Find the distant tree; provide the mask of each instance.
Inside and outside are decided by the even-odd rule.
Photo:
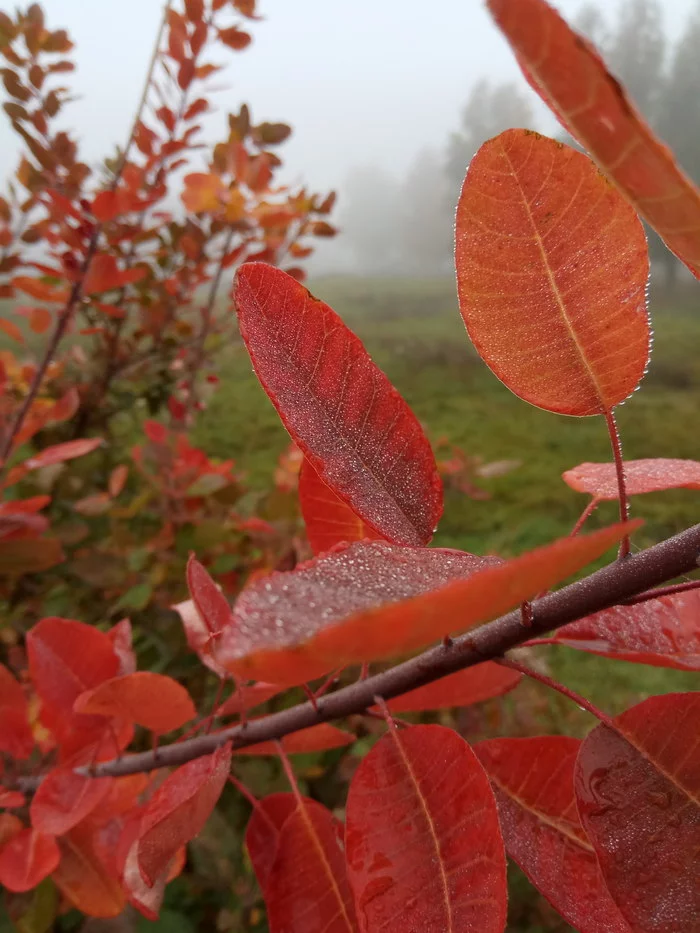
[[[587,37],[600,51],[605,52],[609,44],[610,38],[609,28],[604,15],[598,5],[589,1],[582,7],[574,21],[574,26],[577,31]]]
[[[664,140],[670,145],[683,168],[696,182],[700,180],[700,2],[698,2],[683,34],[677,44],[672,56],[667,79],[664,83],[660,97],[656,127]],[[672,285],[679,266],[673,255],[667,252],[664,257],[668,283]]]
[[[426,148],[418,154],[408,172],[401,190],[401,219],[399,237],[402,267],[420,274],[435,274],[449,270],[452,247],[454,214],[448,196],[450,186],[445,176],[443,163],[438,153]]]
[[[459,131],[451,134],[447,147],[446,174],[453,187],[451,192],[456,195],[458,187],[463,179],[466,167],[475,153],[486,140],[511,127],[532,127],[534,121],[532,109],[527,99],[514,83],[493,84],[487,80],[480,80],[473,88],[462,113]]]
[[[340,221],[343,231],[345,244],[349,249],[357,266],[368,274],[390,273],[396,271],[399,259],[397,237],[400,220],[400,186],[396,179],[380,166],[368,164],[352,167],[342,187],[342,203],[344,207]]]
[[[650,122],[655,123],[664,82],[664,66],[666,45],[661,10],[658,0],[626,0],[621,6],[616,30],[603,50],[607,62],[615,74],[624,84],[637,106]]]

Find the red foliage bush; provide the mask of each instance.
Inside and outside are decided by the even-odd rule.
[[[694,933],[700,911],[697,881],[700,694],[654,696],[613,718],[561,685],[505,655],[515,645],[555,642],[646,664],[698,669],[698,580],[661,586],[698,568],[700,525],[631,556],[628,495],[687,484],[699,465],[670,460],[631,466],[629,488],[612,410],[638,386],[649,357],[649,326],[644,295],[648,264],[641,224],[625,195],[696,272],[700,199],[593,53],[542,0],[490,0],[490,7],[534,86],[588,148],[616,187],[584,155],[526,130],[510,130],[485,144],[468,169],[458,208],[456,264],[461,312],[474,343],[496,374],[522,397],[550,411],[607,419],[615,463],[573,470],[596,502],[610,494],[620,501],[620,523],[581,535],[590,505],[570,536],[508,561],[427,547],[442,508],[442,490],[432,450],[410,410],[339,318],[288,274],[258,260],[238,270],[233,297],[253,366],[303,457],[302,510],[317,556],[293,569],[252,580],[232,607],[202,564],[191,556],[186,575],[192,601],[179,606],[191,649],[222,681],[214,710],[198,715],[185,688],[164,675],[137,671],[126,619],[106,632],[70,619],[43,618],[27,633],[27,671],[0,669],[0,747],[4,753],[0,855],[0,880],[10,892],[28,891],[50,874],[67,901],[91,916],[116,916],[129,901],[148,917],[156,917],[167,885],[184,867],[186,844],[203,829],[228,781],[253,804],[246,844],[266,903],[271,930],[289,933],[503,930],[506,922],[506,852],[563,917],[583,933]],[[79,296],[103,289],[150,289],[157,308],[193,284],[169,263],[182,237],[204,244],[188,227],[163,246],[168,287],[146,262],[128,260],[107,223],[154,195],[127,183],[126,160],[96,209],[42,186],[47,212],[39,237],[71,236],[77,264],[58,256],[38,280],[14,277],[14,286],[63,304],[64,331],[76,314]],[[457,732],[439,725],[409,725],[393,714],[470,703],[514,689],[525,674],[591,712],[600,722],[583,741],[561,736],[492,739],[470,746]],[[135,461],[184,512],[199,509],[200,482],[231,482],[231,464],[212,464],[177,430],[197,404],[194,376],[202,370],[201,341],[176,356],[192,376],[177,384],[170,407],[173,428],[150,422]],[[386,732],[365,756],[350,783],[343,819],[300,793],[287,754],[345,746],[355,737],[329,722],[361,716],[386,719]],[[208,174],[189,176],[186,198],[197,230],[228,213],[229,231],[238,223],[239,185],[266,187],[271,161],[230,138]],[[168,47],[183,91],[195,79],[210,20],[226,4],[187,0],[185,17],[170,17]],[[292,791],[258,800],[230,771],[234,754],[279,754]],[[27,374],[28,401],[8,432],[10,451],[32,420],[75,413],[61,395],[33,414],[51,355],[40,372]],[[29,499],[3,515],[12,541],[42,541],[41,504]],[[303,684],[309,701],[257,719],[247,712],[289,686]],[[34,9],[9,28],[25,31],[28,47],[59,44]],[[80,438],[76,446],[42,449],[7,473],[86,453]],[[159,736],[190,727],[159,749],[124,754],[138,727]],[[618,559],[580,582],[547,592],[619,543]],[[82,185],[75,160],[52,162],[35,139],[35,159]],[[97,323],[99,340],[123,340],[119,316]],[[427,648],[422,654],[368,676],[370,664]],[[362,666],[356,682],[333,690],[339,667]],[[247,41],[239,27],[224,26],[218,38],[237,49]],[[14,71],[5,86],[24,104],[32,94]],[[279,139],[282,130],[262,124],[255,139]],[[214,326],[209,304],[200,317],[205,334]],[[136,125],[150,154],[151,137]],[[233,5],[250,15],[254,3]]]

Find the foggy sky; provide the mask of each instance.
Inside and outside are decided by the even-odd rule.
[[[340,186],[351,165],[372,162],[400,176],[420,149],[431,146],[442,149],[449,133],[456,128],[468,91],[479,78],[516,79],[525,87],[512,55],[479,0],[326,0],[258,0],[264,20],[248,24],[255,40],[243,53],[217,54],[215,60],[231,62],[223,78],[213,80],[230,88],[212,97],[218,112],[208,119],[205,136],[213,141],[224,134],[225,113],[246,101],[251,105],[254,119],[286,120],[295,127],[292,140],[279,150],[286,164],[285,181],[307,181],[315,191]],[[94,164],[127,136],[163,6],[159,0],[43,0],[49,27],[67,27],[76,44],[77,71],[67,77],[81,99],[66,108],[63,124],[79,133],[83,159]],[[665,0],[663,4],[667,35],[676,37],[697,0]],[[5,121],[0,132],[0,174],[4,180],[16,165],[18,144]],[[558,0],[555,5],[570,19],[581,6],[581,0]],[[619,0],[599,0],[609,18]],[[541,128],[553,127],[537,104]]]

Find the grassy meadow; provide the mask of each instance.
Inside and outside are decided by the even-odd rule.
[[[454,284],[450,279],[418,280],[328,278],[310,282],[312,293],[329,303],[364,341],[372,356],[412,406],[434,442],[442,436],[485,463],[514,459],[520,464],[503,475],[475,480],[490,498],[475,500],[456,490],[447,490],[444,515],[433,543],[480,553],[516,554],[569,532],[588,498],[569,489],[560,478],[563,471],[583,461],[612,460],[603,418],[570,418],[538,410],[514,396],[479,359],[467,337],[457,309]],[[700,302],[690,294],[682,300],[653,299],[654,342],[651,365],[640,390],[617,411],[626,459],[659,456],[697,458],[700,453],[698,410],[700,390]],[[243,346],[235,344],[221,361],[222,385],[199,424],[196,437],[212,455],[236,458],[253,486],[267,483],[273,462],[289,441],[276,413],[257,382]],[[545,649],[557,675],[613,711],[646,694],[690,688],[696,681],[685,673],[600,659],[562,649]],[[647,522],[634,540],[640,548],[682,529],[700,517],[698,492],[677,491],[634,498],[632,512]],[[617,505],[603,504],[589,522],[590,529],[616,519]]]

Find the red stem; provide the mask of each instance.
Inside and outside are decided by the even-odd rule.
[[[617,426],[613,410],[605,410],[605,416],[613,453],[617,475],[618,485],[620,522],[626,522],[629,518],[629,508],[620,435]],[[621,541],[618,558],[626,558],[630,552],[630,538],[627,534]]]
[[[598,506],[601,500],[595,497],[593,497],[588,504],[582,513],[572,529],[569,536],[573,537],[578,534],[585,523]]]
[[[578,706],[591,714],[601,722],[613,728],[614,726],[609,716],[598,709],[590,701],[549,677],[527,666],[506,658],[496,659],[499,665],[521,673],[541,683],[572,701]]]

